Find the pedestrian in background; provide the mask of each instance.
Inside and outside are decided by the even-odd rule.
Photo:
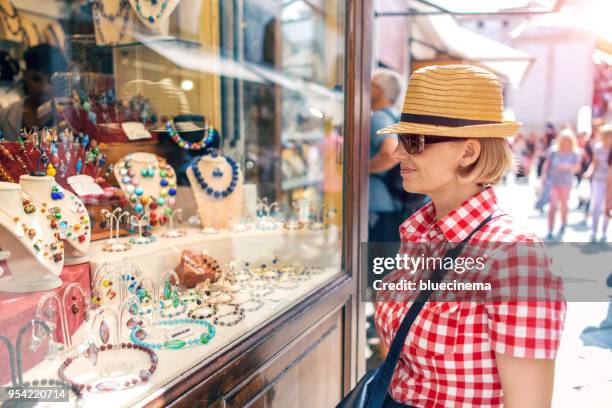
[[[399,242],[399,222],[396,215],[396,209],[398,205],[385,182],[385,176],[387,172],[396,166],[398,162],[392,155],[398,143],[396,134],[377,135],[377,131],[398,121],[400,116],[394,106],[402,92],[401,78],[397,73],[386,69],[376,70],[372,78],[371,91],[371,110],[372,108],[370,139],[369,182],[369,242]]]
[[[606,207],[608,174],[609,170],[609,165],[608,161],[610,154],[612,142],[612,125],[608,124],[599,128],[599,140],[594,143],[593,150],[593,158],[591,164],[584,177],[591,179],[591,205],[592,217],[591,234],[590,241],[596,242],[600,218],[603,216],[603,220],[601,242],[607,242],[607,231],[609,220],[609,216],[605,213]]]
[[[577,144],[574,132],[570,129],[563,129],[557,137],[555,145],[550,149],[545,162],[543,170],[543,185],[550,182],[550,204],[548,216],[548,229],[547,240],[552,240],[557,209],[560,209],[561,221],[561,226],[558,235],[558,239],[561,240],[566,228],[568,213],[568,203],[571,189],[572,189],[574,176],[579,170],[581,158],[577,150]]]

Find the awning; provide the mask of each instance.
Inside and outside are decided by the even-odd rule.
[[[528,54],[459,26],[453,17],[448,15],[423,16],[414,20],[416,26],[413,33],[412,57],[418,60],[431,59],[441,56],[438,54],[445,54],[452,58],[481,66],[497,74],[505,82],[515,85],[520,85],[533,60]]]

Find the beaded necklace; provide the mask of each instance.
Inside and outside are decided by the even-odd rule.
[[[200,150],[208,146],[212,142],[214,133],[214,128],[206,123],[204,130],[204,134],[201,140],[194,142],[190,142],[182,138],[179,133],[176,129],[174,125],[173,121],[169,120],[166,124],[166,128],[168,133],[173,141],[180,147],[186,150]]]
[[[3,19],[8,30],[12,35],[17,36],[23,32],[23,27],[22,29],[21,21],[18,16],[18,14],[14,7],[10,3],[8,3],[11,8],[12,13],[10,13],[6,10],[2,4],[0,4],[0,12],[2,15],[2,19]],[[17,22],[17,29],[13,29],[10,23],[11,19],[12,20]]]
[[[176,182],[171,178],[175,175],[173,169],[168,165],[164,159],[158,157],[156,165],[142,168],[140,174],[143,178],[150,178],[155,176],[156,171],[159,171],[160,181],[159,197],[149,196],[151,197],[144,196],[144,190],[140,185],[140,179],[138,178],[131,162],[131,156],[129,155],[119,164],[120,168],[119,173],[121,177],[120,183],[124,184],[127,192],[129,201],[134,205],[134,211],[138,214],[143,214],[148,205],[151,223],[154,227],[158,220],[163,223],[163,219],[157,217],[155,211],[158,207],[167,205],[163,212],[167,217],[172,214],[172,206],[176,203],[174,197],[177,193]]]
[[[223,157],[231,168],[232,176],[229,184],[224,190],[218,190],[211,186],[202,173],[198,165],[200,160],[194,162],[191,167],[199,185],[206,194],[214,198],[224,198],[230,195],[235,190],[238,180],[239,165],[231,158],[227,156],[223,156]],[[222,172],[218,167],[213,170],[212,175],[214,177],[222,177]],[[218,155],[217,151],[213,151],[210,157],[216,158]]]
[[[102,43],[109,46],[115,46],[121,43],[125,35],[127,24],[129,20],[129,16],[130,6],[127,0],[120,0],[119,6],[117,12],[114,14],[107,14],[105,11],[104,4],[100,0],[96,0],[92,5],[92,12],[95,24],[94,25],[98,35]],[[122,15],[123,20],[117,41],[113,43],[106,41],[101,25],[101,16],[110,22],[114,22],[115,19],[120,17]]]
[[[151,24],[153,24],[162,17],[168,5],[169,0],[163,0],[159,9],[157,13],[153,13],[148,16],[144,14],[140,0],[136,0],[136,11],[140,18],[144,19]],[[149,0],[152,6],[156,6],[158,4],[158,0]]]

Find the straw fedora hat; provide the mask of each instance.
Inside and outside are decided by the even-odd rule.
[[[482,137],[510,137],[519,130],[521,122],[503,121],[503,100],[501,83],[494,74],[482,68],[465,65],[447,65],[445,66],[431,66],[416,70],[410,78],[399,123],[381,129],[377,134],[396,134],[407,133],[440,136],[477,138]]]

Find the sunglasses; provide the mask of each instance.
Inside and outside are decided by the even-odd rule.
[[[453,142],[465,140],[465,138],[457,137],[436,136],[432,136],[420,134],[399,134],[399,139],[407,153],[412,154],[417,154],[422,152],[427,144],[431,144],[447,142]]]

